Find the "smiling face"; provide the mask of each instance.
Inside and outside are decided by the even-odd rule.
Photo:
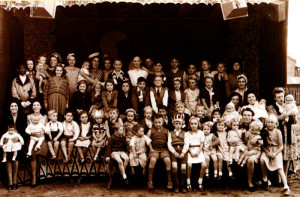
[[[277,124],[274,120],[267,118],[266,121],[266,126],[268,130],[274,130],[272,129],[276,128]]]
[[[76,62],[76,60],[74,56],[71,56],[68,58],[68,62],[69,66],[74,66]]]
[[[162,64],[160,63],[156,63],[153,67],[154,72],[161,72],[162,68]]]
[[[39,63],[43,65],[46,64],[46,57],[42,56],[41,55],[38,61]]]
[[[32,119],[32,124],[34,125],[38,125],[39,123],[39,119],[35,117],[33,118]]]
[[[247,100],[250,105],[254,105],[256,101],[256,97],[255,94],[251,93],[249,94],[248,95]]]
[[[205,113],[205,107],[203,106],[197,106],[196,109],[196,113],[197,117],[203,117]]]
[[[95,69],[99,67],[99,62],[100,62],[98,57],[94,57],[91,62],[92,68]]]
[[[142,81],[137,84],[137,86],[138,86],[140,90],[144,90],[146,86],[146,82]]]
[[[103,117],[102,116],[99,116],[95,117],[95,120],[97,124],[101,124],[103,120]]]
[[[78,88],[81,93],[85,93],[86,89],[86,84],[85,83],[81,83]]]
[[[32,108],[35,113],[39,113],[41,109],[41,104],[37,101],[35,101],[32,106]]]
[[[179,81],[174,81],[174,89],[177,91],[179,91],[181,87],[181,82]]]
[[[162,77],[160,76],[156,76],[153,83],[154,83],[155,87],[161,87],[163,83]]]
[[[106,85],[106,90],[109,92],[113,91],[114,86],[113,83],[109,82],[107,82]]]
[[[55,67],[58,63],[58,61],[56,57],[51,57],[50,60],[50,65],[51,67]]]
[[[12,114],[16,114],[18,111],[18,107],[17,103],[14,103],[14,102],[10,104],[10,110]]]
[[[162,116],[163,117],[164,117],[168,114],[167,113],[166,109],[162,108],[161,107],[158,111],[158,114]]]
[[[59,66],[57,66],[55,70],[55,73],[57,77],[61,77],[63,73],[63,68]]]
[[[233,96],[231,99],[231,102],[236,106],[238,106],[239,102],[239,96],[235,95],[237,96]]]
[[[206,88],[211,89],[213,85],[213,80],[212,79],[207,77],[206,79],[205,77],[205,87],[208,87]]]
[[[82,68],[84,68],[88,70],[90,67],[90,63],[86,61],[84,63],[83,61]]]

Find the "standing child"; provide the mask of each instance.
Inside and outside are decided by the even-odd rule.
[[[170,153],[169,153],[167,144],[168,140],[168,135],[169,131],[165,128],[163,128],[163,118],[159,115],[155,115],[153,120],[154,122],[154,127],[152,128],[148,131],[147,135],[152,141],[153,150],[149,155],[150,160],[148,172],[149,176],[148,177],[148,189],[153,189],[153,174],[155,166],[156,163],[158,159],[162,159],[164,161],[166,168],[168,179],[167,189],[172,189],[173,187],[172,181],[171,166]]]
[[[40,55],[38,59],[38,64],[36,66],[36,79],[37,79],[39,83],[38,85],[39,89],[39,93],[43,93],[42,88],[43,84],[43,80],[46,79],[46,75],[45,73],[47,72],[48,66],[46,63],[46,59],[47,60],[45,55]]]
[[[189,139],[187,133],[184,131],[182,129],[183,120],[180,115],[175,115],[173,119],[174,130],[168,133],[168,148],[171,154],[172,170],[175,186],[175,193],[179,193],[179,186],[184,194],[185,193],[186,193],[185,185],[186,175],[187,151],[189,150]],[[181,171],[179,175],[178,174],[178,163],[181,167]],[[180,185],[179,182],[179,178],[180,180]]]
[[[77,123],[74,121],[73,120],[74,117],[72,111],[68,111],[68,109],[65,113],[65,121],[62,123],[63,127],[63,137],[60,143],[61,143],[61,147],[63,154],[65,158],[65,162],[66,164],[69,160],[72,153],[75,142],[75,139],[76,141],[78,137],[80,132],[80,129]],[[68,145],[68,149],[67,151],[67,147]]]
[[[87,76],[89,77],[91,76],[89,70],[90,66],[90,62],[86,60],[86,62],[85,60],[82,64],[82,68],[80,69],[80,73],[82,73]],[[85,80],[87,79],[83,77],[82,74],[79,74],[77,80],[77,82],[79,82],[83,80],[87,81]]]
[[[144,129],[142,125],[136,125],[135,127],[134,125],[133,132],[134,136],[131,138],[130,143],[130,151],[131,149],[129,156],[130,160],[131,174],[134,175],[135,173],[135,169],[133,168],[140,165],[142,169],[142,174],[145,175],[146,175],[146,171],[147,159],[148,159],[146,154],[147,150],[147,144],[149,147],[151,153],[153,150],[151,143],[151,139],[148,136],[144,135]]]
[[[88,113],[85,111],[83,111],[80,115],[80,119],[81,123],[79,127],[80,129],[79,137],[77,138],[75,146],[76,146],[82,163],[85,161],[83,152],[86,152],[90,144],[91,143],[90,138],[92,138],[92,126],[90,122],[88,117]]]
[[[150,99],[151,105],[153,109],[153,110],[157,115],[158,111],[158,105],[161,105],[168,106],[168,90],[166,87],[162,87],[163,81],[163,77],[158,75],[154,77],[154,81],[153,82],[155,87],[151,87],[150,90]]]
[[[230,167],[229,166],[229,147],[227,139],[227,134],[226,130],[225,123],[224,119],[221,118],[217,120],[216,125],[216,130],[217,128],[216,135],[219,140],[218,148],[217,149],[218,167],[218,176],[217,180],[221,180],[223,173],[222,174],[223,165],[223,161],[226,161],[229,175],[230,178],[233,178],[233,175]]]
[[[172,87],[174,86],[173,81],[174,83],[174,79],[177,79],[181,81],[184,89],[186,88],[186,84],[185,81],[186,75],[185,71],[179,68],[180,62],[178,58],[174,57],[172,57],[170,62],[171,68],[167,73],[166,71],[167,83],[167,87]]]
[[[188,79],[188,88],[183,92],[186,94],[185,99],[185,104],[188,110],[189,115],[195,115],[196,113],[196,105],[200,103],[200,99],[199,98],[200,94],[200,90],[197,87],[197,82],[195,77],[192,77]]]
[[[138,120],[142,120],[143,118],[143,110],[146,106],[150,106],[150,94],[149,87],[146,87],[146,81],[144,77],[139,77],[137,81],[137,86],[135,87],[133,87],[132,94],[132,103],[133,109],[137,112],[138,118]]]
[[[242,137],[243,135],[242,130],[239,129],[239,119],[234,118],[234,119],[231,120],[231,129],[228,133],[227,141],[228,141],[230,149],[229,152],[229,161],[231,165],[233,161],[233,158],[237,163],[239,160],[240,156],[240,152],[244,152],[246,148],[245,144],[243,142]]]
[[[220,106],[223,110],[225,106],[230,92],[229,87],[228,76],[226,71],[225,70],[225,66],[223,62],[219,62],[217,66],[217,71],[215,75],[214,76],[214,86],[216,89],[216,91],[219,91],[220,101]],[[228,96],[227,94],[228,92]]]
[[[190,130],[187,134],[188,139],[189,143],[189,150],[187,164],[188,162],[187,184],[187,188],[190,192],[191,190],[191,183],[190,178],[191,180],[192,165],[195,164],[201,164],[201,168],[200,175],[198,181],[198,187],[200,191],[203,191],[203,184],[202,184],[205,173],[207,166],[205,160],[205,158],[203,152],[203,147],[205,138],[204,134],[201,130],[197,129],[199,128],[199,122],[197,118],[196,117],[192,117],[189,122],[190,124]]]
[[[218,175],[218,162],[216,152],[216,145],[218,145],[219,141],[215,134],[211,132],[212,130],[213,122],[207,122],[203,124],[203,130],[205,137],[203,148],[203,150],[207,167],[206,170],[206,178],[209,178],[209,170],[210,158],[213,162],[214,172],[214,179],[216,179]]]
[[[51,110],[49,111],[48,112],[48,117],[50,120],[46,125],[45,133],[49,151],[51,153],[52,157],[52,159],[56,159],[57,157],[57,156],[59,145],[60,142],[58,141],[60,137],[63,133],[63,128],[62,123],[57,120],[58,118],[58,112],[57,114],[56,110]]]
[[[24,141],[22,137],[19,133],[18,134],[14,125],[9,125],[8,128],[7,132],[2,135],[0,142],[0,147],[2,147],[3,151],[3,158],[2,162],[4,163],[7,162],[7,155],[13,152],[12,159],[12,161],[16,161],[18,155],[18,151],[21,150],[22,146],[23,144],[24,146]],[[14,140],[12,140],[16,138],[18,138],[18,142],[14,142]]]
[[[102,148],[104,148],[106,145],[107,136],[106,135],[106,128],[104,123],[103,122],[103,117],[104,115],[102,110],[96,110],[93,117],[94,119],[93,130],[93,137],[92,146],[94,154],[94,160],[96,161]]]
[[[208,116],[210,116],[213,109],[218,108],[219,108],[219,92],[214,89],[213,86],[213,78],[211,75],[207,75],[205,78],[204,83],[205,81],[205,86],[206,87],[202,88],[200,96],[202,104],[204,105],[207,112]]]
[[[44,125],[39,123],[39,118],[33,116],[32,119],[32,124],[29,124],[26,129],[25,132],[30,135],[30,141],[29,143],[27,157],[31,156],[33,148],[34,148],[35,151],[37,151],[40,149],[43,142],[45,138],[44,135],[45,131],[45,127]],[[37,137],[32,134],[36,134],[37,133],[41,134],[41,137]],[[35,149],[34,147],[35,145]]]
[[[266,122],[266,135],[264,140],[266,143],[262,147],[263,151],[260,158],[260,162],[262,170],[263,178],[263,185],[267,190],[268,188],[268,170],[270,171],[274,171],[276,170],[281,179],[284,186],[284,195],[287,196],[290,194],[290,189],[288,185],[287,179],[283,170],[283,162],[282,149],[283,151],[282,136],[281,131],[277,128],[278,124],[278,120],[276,116],[272,114],[267,117]]]
[[[102,93],[102,97],[103,105],[106,111],[108,111],[110,107],[117,107],[118,95],[118,91],[116,90],[114,90],[114,84],[112,80],[107,80],[105,83],[105,89]]]
[[[128,79],[127,81],[123,81],[120,85],[121,87],[121,91],[119,91],[118,96],[118,102],[117,106],[119,110],[120,116],[123,119],[125,117],[125,113],[127,109],[132,108],[132,101],[130,85],[130,81]]]
[[[195,73],[197,73],[197,69],[195,65],[194,64],[190,64],[188,67],[188,71],[185,78],[185,82],[188,83],[189,78],[195,78],[198,83],[199,80],[199,76]]]
[[[168,102],[169,116],[172,117],[177,113],[176,110],[176,102],[179,101],[184,102],[185,100],[185,94],[181,87],[182,85],[181,81],[178,79],[174,79],[173,86],[175,88],[170,89],[169,92],[169,98]]]
[[[116,90],[120,90],[123,82],[125,81],[129,81],[129,77],[128,74],[123,71],[122,68],[123,65],[121,60],[116,59],[114,62],[113,67],[114,65],[114,70],[108,75],[108,79],[112,79],[114,83],[115,88]]]
[[[134,109],[127,109],[125,115],[126,113],[126,122],[124,123],[125,131],[126,141],[129,146],[132,136],[133,138],[133,132],[132,134],[133,128],[134,126],[138,124],[139,123],[135,121],[135,117],[136,113]]]
[[[108,138],[110,138],[114,131],[113,128],[115,124],[117,124],[123,126],[123,122],[121,118],[119,118],[119,112],[117,108],[115,107],[111,108],[110,108],[108,112],[109,116],[109,120],[108,118],[105,122],[106,134]]]
[[[143,125],[144,130],[145,134],[147,134],[150,128],[151,129],[153,126],[153,120],[152,122],[153,111],[151,107],[149,106],[148,106],[144,108],[144,119],[143,119],[138,123],[142,125]]]
[[[126,140],[124,134],[124,127],[120,125],[117,127],[115,127],[115,130],[111,137],[109,139],[106,152],[106,161],[108,162],[110,159],[110,157],[116,161],[117,161],[122,177],[126,184],[128,184],[128,180],[125,171],[129,161],[129,158],[127,154],[126,155],[127,149],[127,145]]]
[[[257,120],[251,122],[249,126],[250,130],[245,133],[245,139],[247,142],[247,147],[245,151],[241,156],[238,163],[239,164],[243,167],[246,163],[249,158],[250,158],[257,162],[261,154],[261,147],[263,143],[262,136],[261,138],[260,131],[261,131],[263,127],[263,123],[261,121]]]
[[[29,58],[26,60],[27,69],[26,74],[27,76],[35,81],[36,77],[36,74],[34,70],[34,63],[33,59]]]
[[[153,81],[154,81],[156,76],[161,76],[163,81],[163,85],[164,87],[166,84],[164,82],[166,82],[166,78],[163,69],[162,71],[163,65],[159,62],[158,62],[153,65],[153,72],[148,73],[147,82],[146,82],[150,87],[154,87]]]

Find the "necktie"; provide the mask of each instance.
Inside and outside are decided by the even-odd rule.
[[[156,93],[159,97],[160,95],[160,91],[161,90],[157,89]]]

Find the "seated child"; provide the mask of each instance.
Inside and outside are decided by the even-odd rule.
[[[185,113],[185,106],[183,102],[179,101],[177,102],[176,103],[176,111],[177,111],[176,115],[179,114],[177,115],[181,115],[183,119],[182,129],[186,131],[188,130],[189,121],[190,117],[189,115]],[[174,128],[172,124],[171,129],[172,131]]]
[[[73,151],[74,144],[78,137],[80,132],[80,129],[77,123],[74,121],[73,120],[74,117],[72,111],[66,110],[65,115],[65,121],[62,123],[63,127],[63,137],[61,140],[61,148],[66,161],[63,162],[67,163],[68,162]],[[67,144],[68,146],[68,151],[67,148]]]
[[[92,128],[93,133],[93,137],[92,146],[94,154],[94,160],[96,161],[98,159],[101,149],[105,147],[107,142],[106,129],[105,125],[103,122],[103,111],[101,110],[96,110],[94,114],[94,119],[95,123],[93,125],[93,130]]]
[[[189,138],[186,132],[182,130],[183,119],[182,119],[180,115],[175,115],[173,119],[174,130],[168,133],[168,148],[171,153],[172,171],[173,176],[175,185],[175,193],[179,193],[179,187],[181,187],[182,193],[186,193],[185,185],[186,175],[187,152],[189,149]],[[178,167],[177,169],[178,163],[181,167],[181,170],[180,175],[178,175]],[[181,181],[179,185],[179,176],[180,178]],[[198,126],[198,120],[197,122],[197,128]]]
[[[167,111],[167,107],[163,105],[159,105],[158,108],[158,114],[162,116],[164,120],[164,122],[163,127],[169,129],[170,129],[172,123],[171,118],[168,117]]]
[[[139,123],[134,120],[135,118],[136,113],[134,109],[130,108],[131,109],[127,109],[125,113],[126,115],[126,120],[128,120],[124,123],[125,131],[126,141],[129,146],[131,139],[133,136],[133,135],[132,131],[134,126],[138,124]]]
[[[9,125],[8,128],[7,132],[2,135],[0,142],[0,147],[2,147],[3,151],[3,158],[2,162],[5,163],[7,160],[7,154],[13,152],[12,161],[16,161],[16,159],[18,154],[17,152],[22,149],[22,145],[24,145],[24,141],[22,137],[19,133],[18,134],[14,125]],[[14,142],[14,140],[12,140],[16,138],[18,138],[18,142]]]
[[[143,119],[138,123],[142,125],[143,125],[144,130],[145,134],[147,134],[150,128],[151,129],[153,126],[152,118],[153,112],[153,111],[151,107],[149,106],[148,106],[144,108],[144,119]]]
[[[240,120],[240,116],[238,112],[235,109],[234,103],[230,102],[226,105],[225,110],[222,116],[222,118],[225,120],[226,126],[231,127],[230,125],[232,120],[233,119],[237,119],[238,121]]]
[[[35,151],[38,151],[40,149],[43,142],[45,138],[44,136],[45,130],[45,126],[41,124],[39,124],[39,118],[33,116],[32,119],[32,124],[29,124],[26,129],[25,132],[30,135],[30,141],[29,143],[27,157],[31,156],[32,154],[32,149],[33,151],[33,147]],[[35,148],[34,148],[35,143],[36,144]],[[39,135],[39,137],[37,136],[35,135]]]
[[[231,129],[228,133],[227,141],[228,141],[230,149],[229,152],[229,161],[231,165],[233,158],[237,163],[240,157],[240,152],[244,152],[246,148],[245,144],[243,143],[242,136],[243,135],[242,130],[239,129],[239,120],[235,118],[231,120]]]
[[[150,152],[149,155],[150,160],[148,172],[149,176],[148,177],[148,189],[153,189],[153,174],[155,165],[158,159],[162,159],[163,160],[165,164],[168,177],[168,183],[167,188],[172,190],[173,186],[172,181],[171,166],[170,153],[169,153],[167,144],[168,140],[168,133],[169,131],[165,128],[163,128],[163,118],[159,115],[155,115],[153,120],[154,124],[154,127],[149,130],[147,134],[147,136],[152,140],[151,144],[152,142],[153,151]]]
[[[47,141],[49,152],[51,153],[52,157],[52,159],[55,159],[58,152],[59,145],[59,141],[58,141],[60,137],[63,133],[63,127],[61,122],[57,121],[58,115],[59,114],[55,111],[57,110],[49,110],[48,113],[48,118],[51,120],[46,124],[45,135],[46,133],[45,137]]]
[[[110,159],[111,158],[118,162],[119,169],[124,180],[127,185],[128,183],[128,179],[126,174],[125,171],[129,161],[129,158],[126,152],[127,152],[127,145],[126,140],[124,135],[125,135],[124,131],[124,127],[119,125],[118,127],[114,127],[115,130],[110,138],[109,137],[106,153],[106,161],[108,162]]]
[[[260,131],[261,131],[263,127],[263,123],[261,121],[257,120],[254,121],[249,124],[250,130],[245,133],[245,138],[247,142],[247,146],[245,151],[241,156],[238,162],[238,163],[240,166],[244,166],[249,158],[253,158],[254,160],[258,161],[259,158],[261,153],[261,147],[263,143],[262,137],[260,135]]]
[[[90,77],[90,74],[89,69],[90,65],[89,61],[84,61],[82,64],[82,68],[80,69],[81,73],[82,73]],[[78,77],[77,82],[79,82],[83,80],[87,80],[82,76],[83,75],[79,73]]]
[[[218,145],[219,141],[218,139],[212,131],[213,122],[205,122],[202,128],[205,136],[203,148],[203,152],[204,154],[207,167],[206,170],[206,178],[209,178],[209,170],[210,158],[213,162],[214,172],[214,179],[216,179],[218,175],[218,162],[216,152],[216,145]]]
[[[131,174],[134,175],[135,173],[135,169],[133,168],[140,165],[142,169],[142,174],[145,175],[146,175],[146,167],[147,161],[148,159],[146,154],[147,150],[147,145],[149,146],[150,150],[150,152],[153,151],[152,145],[151,144],[151,140],[148,136],[144,135],[144,129],[142,125],[137,125],[133,127],[133,132],[134,136],[131,138],[130,143],[130,151],[131,149],[129,156],[130,160]]]
[[[196,112],[195,116],[196,116],[198,120],[201,125],[206,122],[210,120],[209,119],[206,115],[205,107],[201,104],[197,104],[196,107],[195,112],[196,110],[195,114]]]
[[[92,136],[91,129],[92,131],[92,126],[89,120],[88,113],[85,111],[83,111],[80,115],[79,119],[80,117],[81,124],[79,125],[80,131],[79,136],[76,142],[75,146],[77,147],[78,153],[81,159],[80,163],[81,162],[82,164],[85,160],[83,151],[86,152],[91,142],[90,139]]]
[[[283,109],[283,114],[286,114],[287,116],[296,115],[298,114],[298,109],[296,105],[296,103],[294,99],[293,95],[290,94],[285,97],[285,103]],[[285,120],[287,123],[289,119],[289,118],[288,116]]]

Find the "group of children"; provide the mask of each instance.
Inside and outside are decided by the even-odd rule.
[[[240,127],[241,117],[240,113],[236,111],[235,106],[232,102],[227,103],[214,85],[214,81],[228,77],[224,70],[224,64],[219,64],[215,73],[209,71],[206,64],[202,65],[203,73],[197,74],[194,68],[190,65],[187,73],[178,71],[179,61],[175,58],[171,60],[172,71],[165,76],[160,74],[154,74],[163,72],[160,65],[153,66],[154,71],[148,73],[148,77],[153,79],[153,85],[148,85],[145,76],[136,77],[136,85],[130,91],[131,81],[135,79],[117,81],[117,76],[105,81],[102,85],[96,82],[93,93],[98,93],[96,101],[102,100],[101,104],[92,105],[89,111],[82,110],[78,113],[73,109],[67,109],[64,114],[64,122],[59,122],[58,117],[58,112],[54,110],[48,110],[48,121],[45,125],[41,123],[38,118],[33,118],[26,128],[26,134],[30,135],[27,157],[31,157],[33,150],[38,151],[45,140],[52,159],[56,159],[60,145],[66,163],[72,156],[74,145],[77,149],[80,163],[85,163],[85,150],[91,146],[93,151],[93,160],[97,161],[103,156],[107,162],[112,159],[116,161],[125,183],[128,183],[126,169],[129,163],[131,175],[136,174],[136,167],[140,165],[143,176],[147,174],[146,168],[148,163],[148,188],[153,189],[153,173],[157,160],[162,160],[165,164],[168,180],[167,188],[185,192],[192,190],[191,175],[193,164],[201,164],[201,169],[198,181],[198,190],[203,191],[203,177],[221,180],[223,176],[223,165],[225,161],[229,178],[235,179],[230,166],[235,162],[242,167],[246,164],[247,160],[252,157],[259,157],[261,153],[263,142],[260,132],[264,127],[263,121],[257,119],[252,122],[247,130]],[[24,142],[14,126],[10,125],[7,132],[2,136],[0,143],[4,151],[2,163],[6,161],[7,152],[13,152],[13,162]],[[292,96],[288,95],[285,110],[288,113],[294,114],[298,113]],[[83,62],[82,72],[89,76],[89,62]],[[37,77],[41,83],[44,79],[42,68],[37,69]],[[120,72],[122,65],[120,60],[114,61],[115,71]],[[140,57],[134,57],[134,65],[139,64]],[[213,163],[213,172],[209,172],[209,164]],[[39,67],[45,66],[44,61],[40,60]],[[85,79],[81,76],[78,77],[79,82]],[[172,84],[168,88],[163,84]],[[224,114],[219,107],[224,107]],[[28,69],[28,75],[33,73]],[[74,118],[79,114],[78,120]],[[118,99],[122,95],[124,99]],[[16,136],[20,140],[15,140]]]

